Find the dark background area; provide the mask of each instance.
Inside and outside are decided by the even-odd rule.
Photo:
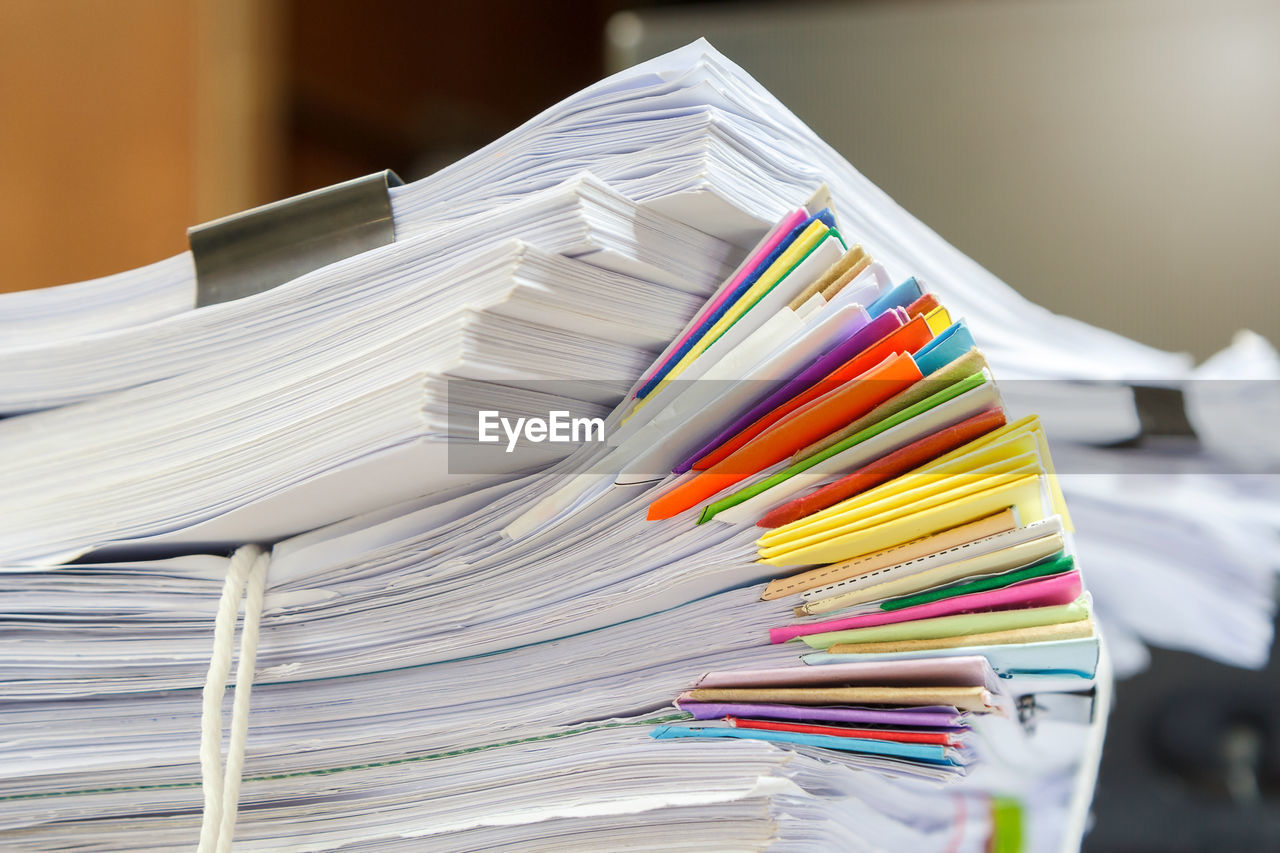
[[[604,64],[602,35],[609,16],[625,4],[604,0],[531,4],[509,0],[476,4],[426,3],[386,0],[352,3],[341,0],[304,0],[287,4],[287,27],[292,45],[286,72],[286,138],[284,194],[291,194],[390,167],[407,180],[424,176],[504,134],[538,112],[599,78]]]
[[[1118,683],[1093,808],[1095,823],[1083,846],[1088,853],[1207,853],[1211,851],[1270,851],[1280,849],[1280,663],[1274,651],[1269,666],[1259,673],[1229,667],[1186,653],[1153,649],[1151,668],[1139,675]]]

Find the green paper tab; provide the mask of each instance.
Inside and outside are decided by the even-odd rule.
[[[1074,559],[1060,554],[1025,567],[1007,572],[944,586],[887,600],[881,603],[880,608],[884,611],[892,611],[918,605],[930,603],[963,595],[1006,587],[1027,580],[1068,572],[1074,568]]]
[[[946,387],[913,405],[872,425],[861,431],[754,484],[748,486],[706,506],[698,519],[699,524],[709,521],[717,514],[741,503],[777,485],[835,455],[981,385],[988,380],[982,373],[974,373]]]
[[[989,849],[990,853],[1020,853],[1024,850],[1023,809],[1021,802],[1015,798],[995,796],[991,799],[992,833]]]

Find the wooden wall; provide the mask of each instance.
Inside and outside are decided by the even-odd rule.
[[[276,3],[262,0],[3,0],[0,4],[0,292],[44,286],[101,276],[157,260],[184,250],[187,226],[276,197],[279,141],[278,69],[281,42]]]
[[[155,261],[184,250],[187,226],[282,197],[390,167],[411,181],[479,147],[601,75],[603,28],[619,0],[565,0],[551,4],[496,0],[482,4],[381,0],[0,0],[0,291],[53,285],[105,275]]]

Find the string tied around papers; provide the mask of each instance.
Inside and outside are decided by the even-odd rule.
[[[332,263],[394,242],[395,232],[389,190],[404,183],[392,170],[387,170],[288,198],[192,227],[187,233],[196,272],[197,285],[196,308],[257,294]]]
[[[255,545],[245,545],[237,549],[230,561],[215,620],[214,645],[203,693],[200,760],[204,806],[198,850],[202,853],[225,853],[230,850],[236,821],[248,724],[249,705],[255,665],[266,576],[271,556]],[[244,610],[241,626],[232,715],[225,767],[221,755],[222,725],[222,702],[235,651],[237,614],[243,600]]]

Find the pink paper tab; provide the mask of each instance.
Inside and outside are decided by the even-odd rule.
[[[1082,591],[1081,579],[1078,570],[1048,577],[1036,579],[998,589],[979,592],[893,611],[871,613],[830,621],[781,627],[770,629],[770,642],[779,643],[803,636],[897,623],[978,611],[1003,610],[1068,604],[1078,598]]]
[[[700,327],[703,319],[718,309],[723,302],[731,295],[744,278],[752,273],[755,269],[781,242],[798,225],[810,215],[802,208],[798,208],[781,220],[752,253],[726,285],[722,286],[715,298],[699,311],[696,319],[669,350],[669,354],[646,374],[643,382],[648,382],[654,374],[666,368],[687,341]]]
[[[697,720],[719,719],[728,716],[735,716],[811,722],[831,722],[847,724],[871,724],[915,727],[919,728],[938,727],[954,730],[963,730],[968,717],[951,706],[911,706],[888,709],[854,706],[794,706],[769,703],[711,703],[677,699],[675,703],[676,707],[691,714]]]
[[[907,686],[982,687],[994,691],[999,681],[987,659],[980,655],[913,659],[890,661],[865,661],[817,666],[797,666],[751,670],[709,672],[696,682],[695,688],[760,687],[776,687],[837,684],[853,686]]]

